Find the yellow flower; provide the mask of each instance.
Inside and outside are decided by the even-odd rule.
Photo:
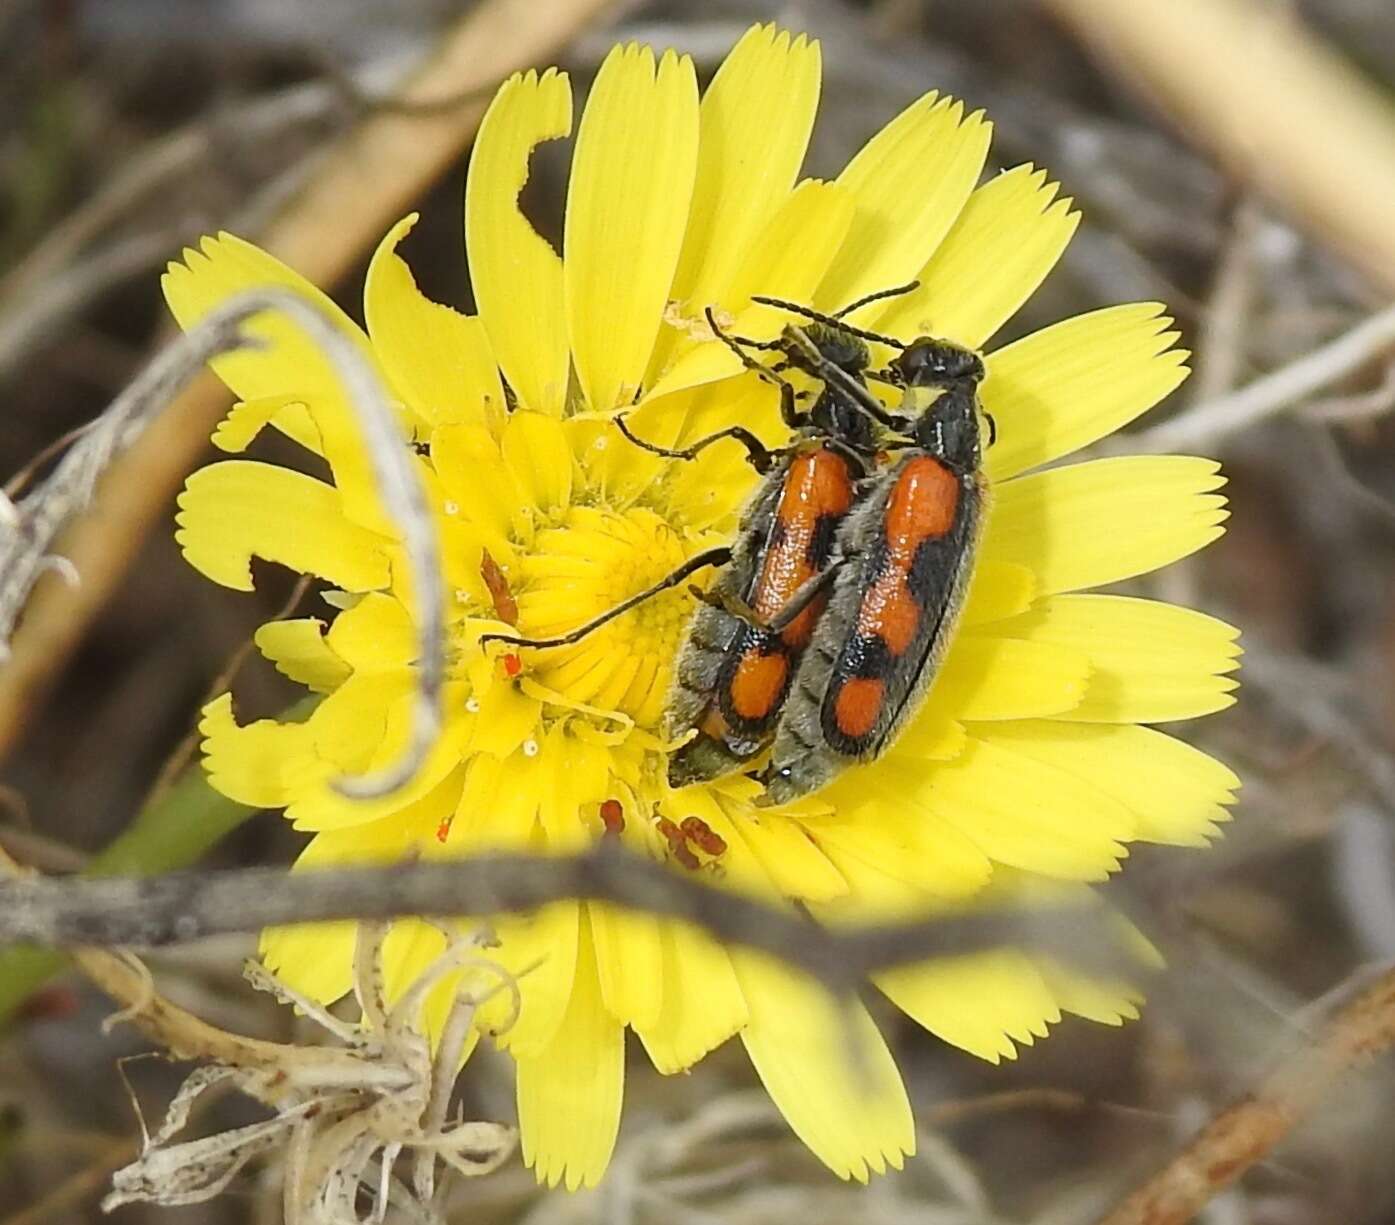
[[[920,288],[859,311],[858,323],[906,339],[929,331],[980,351],[1054,266],[1078,220],[1043,172],[1024,165],[980,183],[991,133],[985,117],[932,93],[908,106],[831,182],[798,179],[821,85],[818,44],[761,26],[740,40],[701,99],[689,59],[618,47],[599,70],[576,135],[560,258],[518,211],[532,149],[571,132],[572,94],[565,74],[527,72],[501,86],[479,132],[466,183],[465,231],[478,317],[425,300],[395,249],[415,219],[394,226],[371,262],[365,290],[366,333],[338,314],[398,399],[443,540],[452,652],[445,731],[421,773],[401,794],[355,802],[332,789],[334,778],[391,764],[410,728],[414,642],[401,545],[379,507],[334,372],[289,322],[267,323],[275,348],[220,357],[215,367],[240,399],[214,440],[238,452],[268,423],[326,462],[315,477],[254,460],[230,459],[193,474],[180,500],[179,539],[190,562],[218,583],[250,590],[252,556],[324,579],[330,617],[269,623],[255,637],[268,660],[323,697],[305,721],[237,724],[226,694],[203,713],[205,764],[216,788],[248,804],[278,808],[312,837],[300,866],[522,849],[554,854],[586,847],[613,825],[630,848],[836,923],[1103,880],[1137,840],[1200,847],[1214,834],[1238,781],[1223,765],[1145,724],[1193,718],[1230,705],[1236,633],[1203,614],[1144,599],[1081,592],[1155,570],[1213,541],[1225,515],[1216,463],[1191,457],[1113,458],[1046,467],[1131,421],[1180,384],[1187,370],[1160,305],[1100,309],[987,352],[982,399],[998,433],[985,458],[993,504],[960,627],[922,711],[890,752],[813,796],[777,809],[755,807],[761,786],[742,774],[676,791],[667,786],[660,714],[693,597],[675,588],[571,647],[498,656],[477,643],[516,602],[519,631],[537,637],[574,628],[733,532],[756,479],[737,445],[714,445],[688,463],[640,451],[612,423],[622,409],[634,434],[672,447],[741,421],[774,445],[784,438],[773,389],[746,371],[702,322],[709,306],[738,333],[771,338],[790,317],[749,299],[763,293],[829,310],[916,277]],[[862,1058],[847,1059],[845,1014],[799,974],[682,925],[600,905],[568,903],[498,924],[500,962],[521,976],[522,1014],[496,1037],[516,1061],[523,1154],[544,1181],[591,1185],[604,1172],[619,1125],[628,1028],[662,1074],[680,1072],[735,1035],[794,1131],[838,1174],[863,1180],[913,1151],[913,1121],[897,1067],[867,1013],[856,1012]],[[1135,1014],[1129,991],[1086,982],[1041,958],[1005,951],[887,973],[875,985],[927,1030],[989,1061],[1011,1056],[1068,1011],[1110,1024]],[[293,271],[226,234],[185,255],[164,280],[171,309],[186,328],[234,291],[274,282],[336,309]],[[267,932],[266,963],[301,993],[331,1001],[350,987],[353,923]],[[390,994],[399,994],[444,946],[436,928],[413,920],[395,924],[386,949]],[[674,827],[695,816],[717,837],[673,843]],[[491,1001],[477,1015],[483,1033],[504,1027],[507,1002]],[[426,1021],[438,1026],[454,981],[435,992]]]

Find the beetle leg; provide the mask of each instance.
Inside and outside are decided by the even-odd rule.
[[[520,647],[548,648],[572,645],[582,640],[591,633],[649,599],[680,584],[700,568],[725,565],[731,558],[731,549],[724,545],[694,555],[663,579],[602,613],[567,634],[549,638],[534,639],[520,636],[493,633],[480,636],[480,646],[493,641]]]
[[[752,432],[741,426],[732,426],[700,439],[684,448],[666,448],[639,438],[630,431],[623,414],[613,418],[617,427],[628,441],[648,452],[673,459],[692,460],[703,450],[721,440],[730,438],[738,442],[746,449],[748,461],[757,473],[764,474],[769,471],[780,451],[765,446]]]

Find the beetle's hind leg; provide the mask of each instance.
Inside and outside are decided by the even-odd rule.
[[[549,648],[573,645],[613,620],[648,600],[679,585],[698,570],[706,567],[724,565],[731,559],[732,551],[728,546],[719,546],[694,555],[660,581],[628,598],[566,634],[548,638],[530,638],[516,635],[493,633],[482,635],[479,641],[482,647],[491,642],[500,642],[517,647]]]
[[[807,579],[797,587],[783,606],[771,617],[763,617],[746,600],[727,592],[690,589],[695,597],[707,604],[725,612],[755,629],[778,634],[787,628],[829,587],[846,559],[839,554],[831,559],[825,569]]]
[[[683,448],[671,448],[663,447],[640,438],[631,432],[622,414],[614,418],[615,424],[624,437],[637,447],[654,454],[673,459],[691,460],[708,447],[724,439],[730,438],[738,442],[745,448],[747,460],[757,473],[764,474],[770,470],[776,460],[783,452],[779,449],[769,448],[749,430],[741,426],[731,426],[704,437]]]

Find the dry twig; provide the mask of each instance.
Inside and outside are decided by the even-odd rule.
[[[1339,337],[1234,392],[1205,401],[1166,422],[1127,437],[1128,450],[1168,451],[1211,448],[1226,438],[1302,402],[1319,391],[1347,377],[1395,347],[1395,306],[1372,316]]]
[[[561,899],[602,901],[695,924],[723,940],[765,952],[803,970],[834,989],[853,989],[872,971],[932,958],[1013,945],[1104,974],[1141,969],[1108,930],[1096,902],[938,915],[912,921],[829,930],[798,914],[721,889],[619,847],[603,846],[574,856],[487,855],[451,863],[407,863],[398,866],[295,873],[269,868],[190,872],[140,878],[79,878],[0,881],[0,941],[59,946],[156,947],[222,933],[256,931],[264,926],[347,918],[374,919],[413,915],[482,917],[531,910]]]
[[[1251,1166],[1265,1157],[1355,1069],[1395,1047],[1395,969],[1387,971],[1332,1016],[1315,1039],[1283,1062],[1252,1091],[1210,1121],[1167,1166],[1101,1220],[1100,1225],[1180,1225],[1192,1219],[1212,1197],[1237,1181]]]

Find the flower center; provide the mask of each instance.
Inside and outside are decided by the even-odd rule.
[[[531,637],[561,636],[666,578],[689,556],[683,540],[661,515],[640,506],[621,511],[604,508],[573,506],[559,526],[538,532],[533,551],[520,563],[519,631]],[[629,714],[640,726],[656,726],[660,720],[684,625],[692,609],[693,598],[684,584],[645,600],[575,644],[536,653],[532,663],[533,674],[543,684],[577,702]]]

